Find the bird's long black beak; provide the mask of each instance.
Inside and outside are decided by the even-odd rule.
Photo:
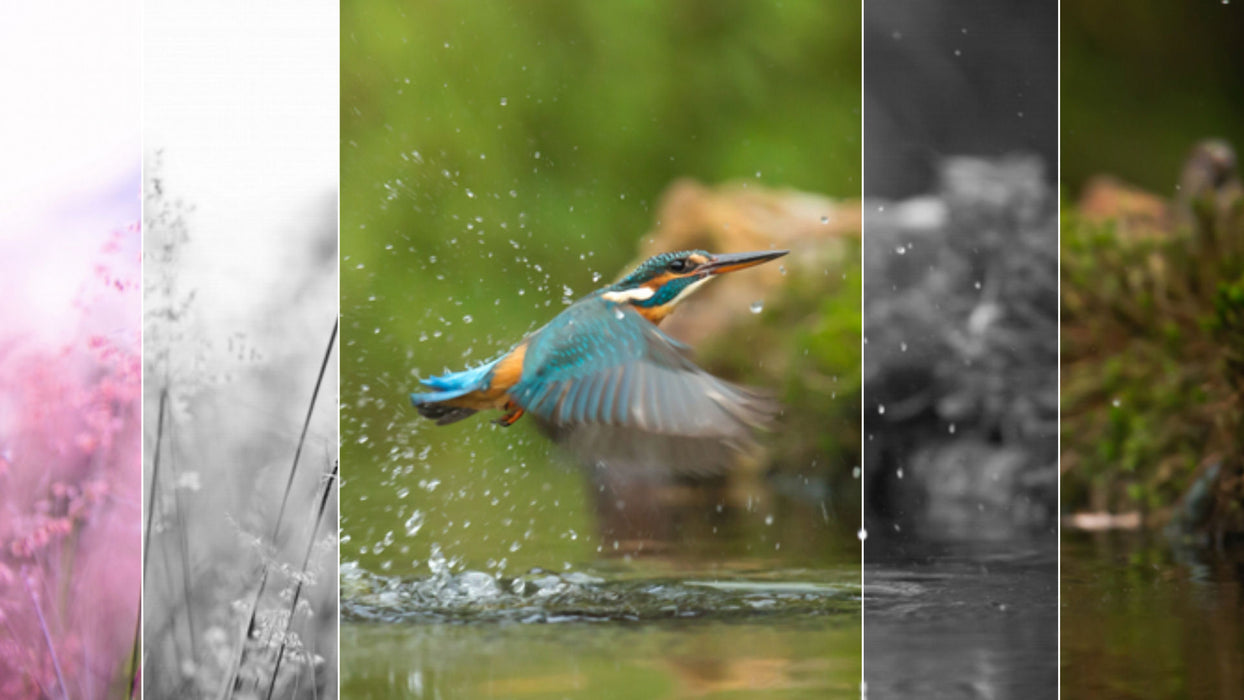
[[[712,256],[708,263],[701,267],[700,271],[708,275],[713,275],[736,271],[757,265],[787,255],[789,250],[774,250],[768,251],[722,254]]]

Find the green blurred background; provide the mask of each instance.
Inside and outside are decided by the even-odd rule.
[[[1089,176],[1105,172],[1159,194],[1172,196],[1182,162],[1195,142],[1208,137],[1225,138],[1240,149],[1244,144],[1244,4],[1222,0],[1141,0],[1124,4],[1106,0],[1082,0],[1061,6],[1061,180],[1067,195],[1075,197]]]
[[[703,2],[478,4],[359,2],[342,5],[342,537],[341,556],[368,571],[406,576],[419,571],[434,542],[466,566],[511,572],[533,566],[563,568],[595,558],[594,524],[579,473],[555,466],[550,448],[527,421],[502,431],[480,418],[445,429],[420,421],[406,400],[418,377],[489,360],[564,308],[564,304],[608,282],[635,257],[640,236],[652,228],[657,198],[675,178],[690,176],[709,184],[742,179],[769,187],[792,187],[837,197],[856,198],[860,188],[860,9],[857,3],[793,2],[789,3]],[[843,550],[859,548],[851,525]],[[792,525],[791,545],[801,537]]]

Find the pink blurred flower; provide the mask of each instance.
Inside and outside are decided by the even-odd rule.
[[[39,321],[68,328],[55,342],[16,326],[0,326],[0,698],[101,696],[127,694],[140,588],[141,494],[140,433],[141,395],[139,266],[137,256],[124,253],[138,248],[140,235],[136,226],[112,234],[102,247],[65,318]],[[21,263],[0,259],[0,267]]]

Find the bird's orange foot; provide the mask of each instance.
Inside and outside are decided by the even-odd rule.
[[[493,422],[504,427],[509,427],[514,423],[524,414],[525,410],[509,402],[506,407],[509,412],[502,417]]]

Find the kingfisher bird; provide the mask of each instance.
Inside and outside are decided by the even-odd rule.
[[[661,331],[657,325],[694,291],[715,276],[751,267],[788,254],[783,250],[714,255],[702,250],[668,252],[649,258],[617,282],[580,299],[497,358],[473,369],[420,379],[432,392],[411,394],[411,402],[420,414],[444,426],[490,408],[507,412],[494,422],[506,427],[530,413],[543,431],[594,463],[639,464],[675,472],[718,472],[723,468],[726,450],[749,444],[753,429],[767,426],[779,411],[775,401],[762,393],[716,378],[693,363],[690,348]]]

